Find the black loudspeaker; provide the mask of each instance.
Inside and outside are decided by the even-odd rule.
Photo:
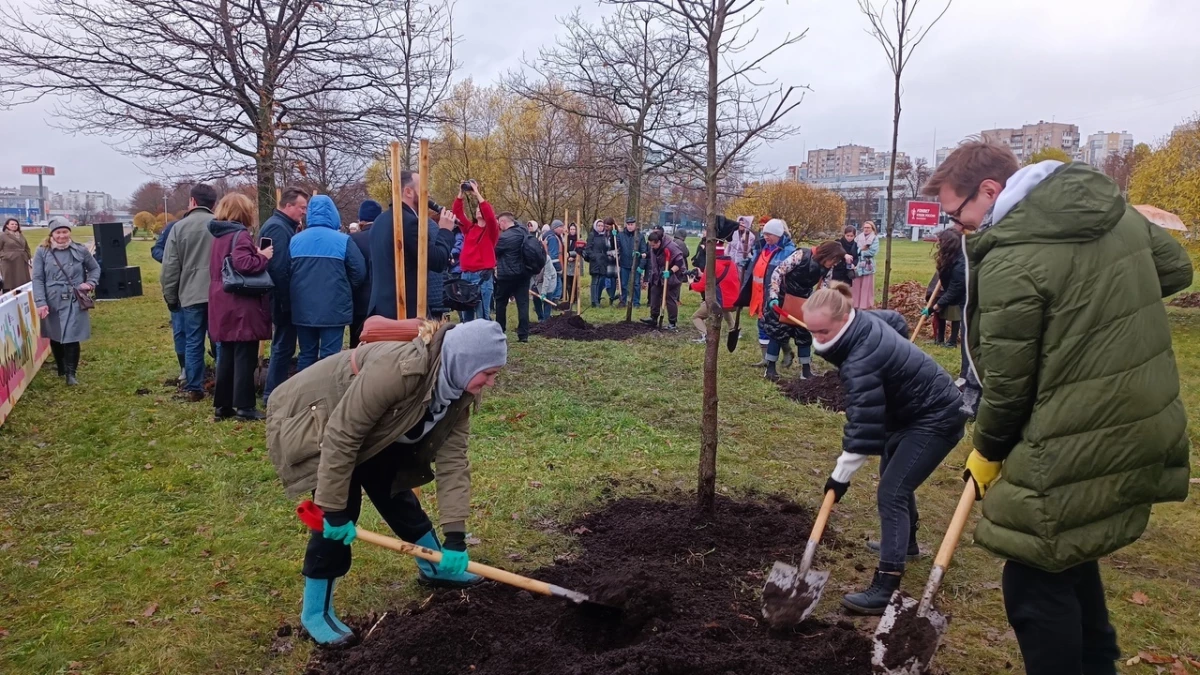
[[[103,267],[96,290],[96,298],[107,300],[142,296],[142,285],[139,267],[126,267],[117,268]],[[124,258],[124,250],[122,249],[121,253]]]
[[[111,269],[126,268],[128,264],[125,246],[126,242],[123,223],[98,223],[93,226],[95,245],[95,256],[99,262],[102,269]]]

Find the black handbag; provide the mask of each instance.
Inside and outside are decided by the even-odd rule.
[[[266,269],[259,273],[248,275],[237,271],[234,267],[232,261],[232,253],[237,243],[238,232],[234,236],[230,251],[225,257],[222,263],[221,280],[225,292],[237,295],[255,297],[265,295],[274,290],[274,283]]]
[[[443,303],[452,311],[470,311],[475,309],[482,300],[480,285],[463,280],[460,276],[455,275],[448,278],[444,285]]]

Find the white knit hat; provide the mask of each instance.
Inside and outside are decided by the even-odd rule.
[[[762,233],[765,235],[771,235],[779,237],[783,237],[786,233],[787,224],[784,220],[776,218],[768,221],[763,228]]]

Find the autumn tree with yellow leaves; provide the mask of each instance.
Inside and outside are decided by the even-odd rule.
[[[1138,164],[1130,180],[1129,201],[1135,204],[1149,204],[1178,215],[1194,234],[1200,232],[1200,114],[1173,134]]]
[[[726,210],[726,216],[733,218],[741,215],[752,214],[759,218],[764,215],[783,219],[788,223],[792,238],[796,240],[811,239],[838,232],[846,221],[846,202],[839,196],[831,191],[800,182],[784,180],[774,180],[749,185],[741,197],[732,202]]]

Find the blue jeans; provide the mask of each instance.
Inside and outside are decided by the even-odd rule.
[[[186,342],[183,315],[182,310],[170,311],[172,333],[175,352],[179,360],[181,368],[186,366]]]
[[[791,338],[788,338],[781,342],[774,340],[770,340],[767,346],[767,361],[778,361],[779,355]],[[811,345],[797,345],[797,354],[800,364],[811,364]]]
[[[641,273],[631,268],[620,268],[620,279],[621,287],[620,300],[623,304],[629,302],[631,293],[634,308],[640,307],[641,289]]]
[[[551,318],[554,304],[545,303],[540,298],[533,298],[533,302],[535,314],[540,321],[545,321]],[[555,289],[546,298],[553,301],[557,301],[562,298],[563,286],[563,277],[560,275],[557,280]],[[531,286],[535,293],[537,288]]]
[[[297,340],[296,329],[290,320],[290,316],[283,317],[276,315],[274,319],[274,330],[271,344],[267,378],[265,383],[263,396],[265,405],[274,389],[288,379],[290,372],[290,365],[297,348]]]
[[[614,301],[617,296],[616,288],[618,279],[611,277],[606,277],[605,280],[604,286],[608,293],[610,301]]]
[[[461,312],[461,321],[466,322],[481,318],[485,320],[491,320],[491,308],[494,290],[494,273],[486,273],[487,280],[483,280],[485,272],[462,272],[461,279],[466,282],[479,284],[481,295],[481,303],[473,310]]]
[[[185,383],[183,389],[189,392],[204,392],[203,386],[205,367],[206,337],[208,333],[208,302],[183,308],[179,311],[184,341],[185,371]]]
[[[918,517],[915,491],[933,472],[953,449],[964,434],[962,424],[942,430],[904,429],[894,434],[886,440],[880,463],[880,479],[877,490],[877,505],[881,526],[880,560],[879,570],[885,572],[904,572],[908,541]]]
[[[295,326],[299,347],[299,353],[297,371],[302,371],[318,361],[341,351],[345,332],[346,326],[326,327],[317,327]]]

